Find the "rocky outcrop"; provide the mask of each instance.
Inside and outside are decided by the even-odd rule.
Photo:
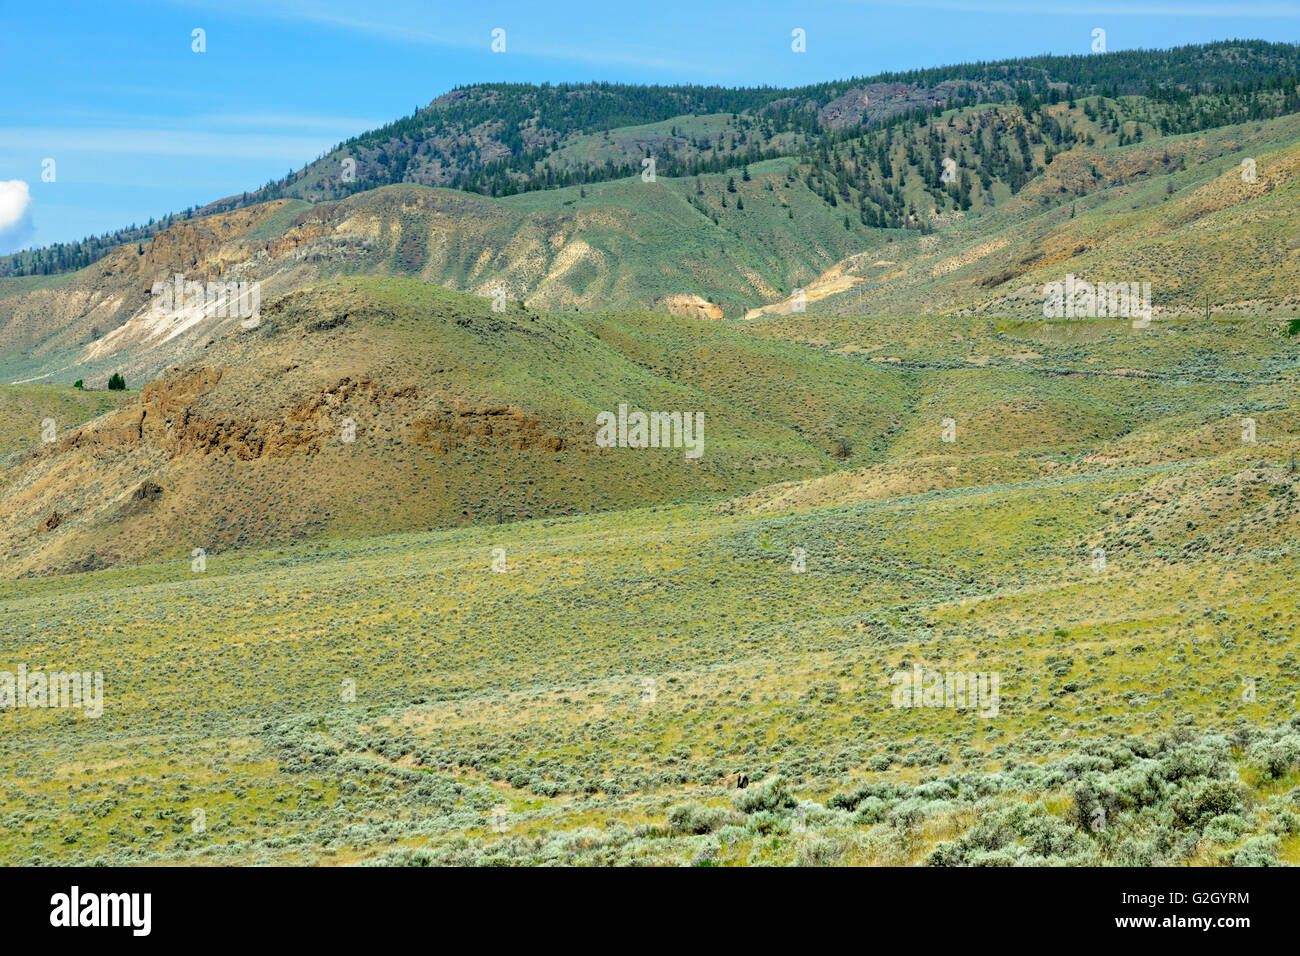
[[[493,444],[519,451],[526,450],[563,451],[570,444],[566,434],[541,418],[518,407],[494,404],[471,407],[458,400],[449,408],[441,408],[437,414],[424,416],[412,422],[412,438],[419,444],[431,446],[437,454],[446,454],[468,445]]]
[[[674,315],[713,320],[720,320],[724,318],[722,308],[699,295],[683,293],[666,297],[657,303],[658,307]]]

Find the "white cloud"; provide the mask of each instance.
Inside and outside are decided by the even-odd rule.
[[[30,205],[30,192],[27,182],[20,180],[0,181],[0,233],[5,233],[15,228],[27,216]]]
[[[28,184],[21,180],[0,181],[0,254],[4,254],[15,249],[32,234],[32,226],[30,212],[31,198]]]

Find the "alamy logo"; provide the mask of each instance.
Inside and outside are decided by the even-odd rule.
[[[597,431],[596,442],[599,447],[644,448],[684,448],[686,459],[699,458],[703,453],[704,433],[704,418],[702,412],[629,412],[627,404],[619,404],[617,414],[604,410],[596,416]]]
[[[1000,673],[949,672],[943,673],[923,669],[915,664],[912,671],[899,671],[891,676],[890,683],[896,685],[891,696],[893,707],[944,707],[960,709],[977,709],[981,717],[989,718],[998,717],[999,703]]]
[[[188,313],[190,317],[241,318],[241,328],[256,329],[260,323],[260,282],[235,281],[202,283],[197,281],[187,281],[182,274],[175,274],[173,282],[161,281],[155,282],[152,288],[153,301],[151,310],[155,316],[169,313]]]
[[[1134,328],[1147,327],[1151,318],[1151,282],[1091,283],[1079,280],[1072,274],[1067,274],[1064,282],[1051,282],[1044,286],[1043,316],[1050,318],[1079,318],[1122,317],[1135,319]]]
[[[103,672],[56,672],[28,671],[25,664],[18,664],[17,674],[0,670],[0,711],[17,708],[30,709],[82,709],[85,717],[92,719],[100,717],[103,712]]]
[[[81,893],[78,886],[72,885],[70,893],[56,893],[51,898],[50,925],[54,927],[130,927],[136,937],[148,936],[151,931],[151,893]]]

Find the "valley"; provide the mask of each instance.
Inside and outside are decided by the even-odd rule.
[[[786,88],[489,83],[454,90],[258,189],[100,237],[0,259],[0,672],[96,675],[100,712],[8,705],[0,684],[0,861],[14,865],[491,865],[1252,866],[1300,864],[1300,642],[1295,597],[1300,533],[1300,52],[1291,44],[1227,41],[1169,50],[970,64]],[[245,292],[238,310],[181,301],[190,283]]]
[[[805,320],[756,323],[741,336],[772,350],[782,337],[810,336],[805,362],[848,363],[896,380],[897,404],[872,434],[854,433],[849,463],[737,497],[704,493],[695,504],[625,505],[590,515],[526,517],[416,533],[292,538],[280,546],[213,548],[196,574],[186,540],[171,559],[5,582],[0,648],[53,669],[75,661],[104,670],[104,716],[90,722],[62,712],[16,711],[6,770],[11,821],[3,851],[14,862],[407,863],[843,863],[995,862],[1150,863],[1297,862],[1290,794],[1296,785],[1294,576],[1297,500],[1294,344],[1282,326],[1194,319],[1135,332],[1126,321],[1096,322],[1081,348],[1075,322]],[[917,666],[1001,675],[999,714],[892,706],[890,674]],[[291,450],[295,502],[318,476],[340,480],[337,459]],[[710,413],[706,463],[725,452],[737,405]],[[662,488],[676,496],[689,486],[680,452],[666,451]],[[609,447],[623,474],[665,450]],[[692,388],[733,389],[726,364],[704,368]],[[886,346],[903,361],[882,365],[843,354],[849,344],[867,356]],[[1252,375],[1198,357],[1232,351]],[[940,413],[957,418],[956,442],[940,442]],[[1240,416],[1257,418],[1256,444],[1242,443]],[[1111,816],[1104,832],[1087,824],[1098,805]],[[351,494],[325,510],[338,513],[364,506]],[[403,500],[423,507],[413,471]],[[792,549],[804,549],[805,571],[792,572]],[[713,322],[675,319],[703,336]],[[936,333],[963,338],[960,358]],[[79,838],[65,843],[70,812]],[[785,376],[765,388],[799,387]]]

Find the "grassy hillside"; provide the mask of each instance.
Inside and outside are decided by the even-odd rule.
[[[1074,97],[1141,98],[1133,116],[1106,107],[1101,120],[1123,143],[1145,123],[1162,134],[1196,131],[1295,113],[1299,107],[1300,52],[1294,44],[1233,40],[1161,50],[1129,50],[1097,55],[1048,56],[954,65],[820,83],[794,89],[593,84],[485,84],[453,90],[403,118],[349,140],[281,180],[155,221],[75,242],[0,258],[0,276],[63,272],[83,268],[118,248],[141,244],[160,231],[203,214],[223,213],[276,199],[331,200],[401,182],[448,187],[493,196],[622,178],[640,172],[644,158],[655,156],[661,176],[691,176],[790,154],[807,161],[848,137],[942,111],[992,103],[1016,104],[1027,113]],[[995,152],[991,158],[1013,192],[1033,174],[1031,158]],[[1060,147],[1060,127],[1048,120],[1029,126],[1033,143],[1049,134]],[[875,211],[898,225],[903,211],[881,204]],[[942,190],[936,171],[931,188]]]
[[[199,476],[176,506],[170,477],[120,534],[156,545],[158,559],[99,571],[1,582],[0,659],[104,673],[104,716],[27,709],[10,712],[0,857],[8,862],[514,863],[1233,864],[1300,863],[1300,728],[1295,727],[1298,435],[1295,346],[1277,324],[1188,319],[1135,332],[1127,323],[1019,323],[986,319],[769,318],[742,326],[641,314],[548,316],[512,306],[506,313],[416,282],[336,282],[285,302],[205,391],[186,398],[181,383],[207,380],[190,368],[139,396],[174,426],[142,424],[147,451],[108,450],[115,419],[101,420],[17,484],[55,486],[59,459],[98,448],[99,488],[132,486],[110,470],[122,459]],[[668,505],[689,473],[678,455],[607,448],[560,481],[546,463],[574,459],[529,448],[623,392],[707,409],[706,476],[733,495]],[[914,667],[1000,675],[998,712],[893,705],[891,676]],[[378,537],[343,537],[385,513],[411,525],[443,501],[515,504],[511,522]],[[344,455],[314,431],[316,361],[359,387],[318,393],[326,422],[354,415],[359,439]],[[828,463],[822,476],[733,494],[781,469],[762,458],[782,450]],[[191,569],[192,532],[224,509],[240,534]],[[490,399],[504,409],[517,386],[536,398],[528,413],[502,412],[488,430],[438,430],[435,421],[472,423]],[[292,508],[319,521],[270,548],[246,548]],[[608,493],[600,514],[564,515],[562,493],[578,484]],[[446,452],[412,439],[397,409],[419,409]],[[475,492],[467,474],[502,465],[505,483]],[[846,468],[820,449],[843,438],[853,445]],[[77,516],[46,534],[85,535]],[[1256,442],[1243,442],[1240,417],[1256,419]],[[955,441],[942,441],[941,418],[956,420]]]
[[[1259,865],[1300,863],[1300,645],[1294,583],[1300,571],[1300,243],[1293,234],[1300,177],[1300,47],[1235,41],[1192,48],[965,65],[787,90],[492,84],[456,91],[264,188],[122,233],[0,260],[0,708],[0,863]],[[1043,286],[1069,274],[1094,282],[1150,282],[1154,321],[1043,319]],[[4,676],[18,668],[102,673],[104,713],[3,706]],[[598,417],[620,409],[700,415],[703,453],[598,443]],[[258,320],[154,307],[152,284],[179,272],[189,280],[258,282]],[[897,681],[916,671],[996,677],[998,697],[969,706],[900,706]]]
[[[103,669],[107,707],[98,721],[54,711],[16,711],[5,757],[7,827],[0,851],[6,862],[350,862],[383,857],[395,862],[853,863],[970,862],[1183,863],[1298,861],[1296,733],[1286,726],[1295,701],[1294,532],[1265,550],[1174,558],[1143,550],[1114,556],[1103,575],[1090,571],[1085,542],[1108,524],[1104,503],[1198,469],[1190,464],[989,486],[788,515],[733,513],[694,506],[221,556],[196,575],[186,561],[6,586],[0,648],[34,664]],[[889,675],[916,664],[1001,673],[999,714],[891,707]],[[791,548],[807,549],[808,571],[790,573]],[[491,572],[494,548],[505,548],[505,572]],[[1102,831],[1090,826],[1097,804],[1109,813]]]
[[[47,418],[54,423],[53,437],[56,441],[60,435],[120,406],[131,399],[125,392],[87,391],[70,387],[30,386],[12,386],[0,386],[0,458],[11,464],[23,453],[38,449],[48,431]],[[5,470],[0,477],[9,474]]]
[[[832,272],[851,287],[827,298],[814,297],[808,309],[843,314],[898,312],[900,301],[919,311],[958,312],[1024,317],[1042,316],[1044,285],[1072,274],[1092,282],[1149,282],[1155,315],[1183,315],[1201,312],[1270,316],[1295,314],[1300,305],[1296,294],[1300,252],[1289,227],[1300,160],[1300,117],[1289,117],[1175,136],[1153,136],[1120,147],[1116,134],[1099,133],[1095,145],[1079,144],[1059,153],[1014,195],[993,205],[983,204],[977,178],[970,211],[962,211],[952,194],[927,194],[909,166],[899,171],[913,182],[909,203],[927,223],[931,234],[906,236],[886,255],[860,253]],[[1096,128],[1077,106],[1072,115],[1063,104],[1051,113],[1079,136],[1085,127]],[[950,132],[943,121],[932,124],[961,145],[962,120]],[[963,147],[961,171],[977,175]],[[1253,162],[1254,182],[1243,179],[1243,162]],[[1039,163],[1047,144],[1030,148]]]
[[[742,325],[653,313],[543,313],[515,301],[494,312],[491,303],[411,280],[338,278],[272,302],[259,329],[220,337],[193,360],[145,387],[116,412],[79,429],[61,425],[58,443],[37,445],[35,431],[9,471],[0,535],[10,575],[74,570],[307,537],[333,538],[594,512],[763,492],[771,507],[834,503],[1074,473],[1102,465],[1149,465],[1217,454],[1250,417],[1263,444],[1297,430],[1290,404],[1300,358],[1286,322],[1180,320],[1135,331],[1128,322],[1020,322],[971,318],[822,319],[807,315],[771,318]],[[706,423],[706,454],[696,461],[671,448],[629,459],[595,444],[597,414],[623,405],[644,410],[701,413]],[[941,440],[948,421],[956,440]]]
[[[1091,282],[1147,283],[1157,317],[1197,314],[1292,316],[1299,310],[1300,248],[1289,228],[1300,168],[1300,106],[1295,90],[1273,80],[1247,89],[1090,96],[1052,86],[1005,102],[971,102],[942,111],[895,115],[881,126],[846,121],[799,146],[796,155],[746,162],[746,154],[728,154],[693,173],[666,163],[649,182],[633,166],[595,182],[491,196],[408,183],[351,191],[344,198],[284,199],[174,223],[148,240],[125,245],[73,275],[0,280],[0,376],[11,382],[103,383],[115,371],[137,385],[193,358],[213,340],[238,329],[238,319],[150,313],[152,283],[180,272],[193,280],[258,282],[265,303],[339,275],[406,276],[487,297],[497,293],[552,312],[645,308],[726,319],[798,313],[796,289],[814,313],[841,315],[922,313],[1041,317],[1045,285],[1072,275]],[[615,149],[640,150],[653,130],[643,125],[586,133],[563,148],[596,163]],[[704,115],[659,121],[671,136],[698,143],[739,135]],[[726,114],[726,124],[761,125],[761,120]],[[835,100],[843,116],[855,100]]]
[[[859,223],[848,224],[791,175],[789,161],[776,160],[736,174],[651,182],[633,179],[494,200],[461,192],[416,186],[393,186],[314,206],[282,201],[178,225],[141,247],[117,252],[74,276],[43,283],[11,279],[12,294],[0,296],[0,374],[10,380],[70,382],[79,377],[100,388],[115,370],[137,385],[202,353],[210,341],[239,332],[239,319],[211,315],[160,319],[152,313],[152,283],[181,272],[189,280],[235,279],[260,282],[262,306],[319,281],[342,275],[413,277],[490,298],[500,288],[510,300],[553,311],[665,307],[673,296],[695,295],[721,306],[724,315],[738,319],[751,304],[782,295],[865,246],[884,241]]]
[[[780,480],[826,474],[845,460],[871,460],[909,398],[910,384],[883,370],[862,370],[851,359],[750,336],[707,322],[645,313],[574,317],[534,312],[516,301],[498,313],[488,302],[408,279],[337,279],[278,300],[266,309],[259,329],[222,337],[192,362],[147,385],[119,411],[80,429],[64,428],[56,443],[34,447],[9,469],[0,539],[10,575],[69,570],[309,536],[337,537],[608,510],[632,505],[712,499]],[[624,405],[641,410],[702,414],[706,454],[690,460],[681,448],[655,449],[630,459],[595,443],[597,415]],[[824,397],[814,383],[835,383],[836,394]]]

